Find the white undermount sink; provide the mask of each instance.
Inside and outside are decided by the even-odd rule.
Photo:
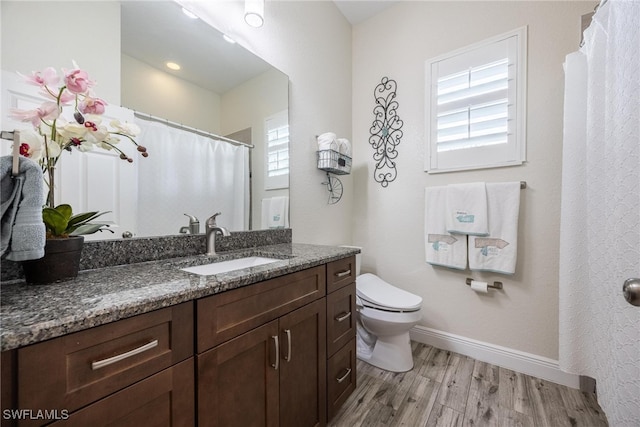
[[[251,256],[232,260],[216,262],[208,264],[180,269],[184,271],[200,275],[213,275],[246,268],[258,266],[283,260],[257,256]]]

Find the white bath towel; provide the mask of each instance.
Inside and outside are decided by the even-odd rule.
[[[453,235],[447,232],[446,227],[445,215],[447,187],[442,186],[440,187],[427,187],[425,190],[425,242],[426,262],[432,265],[441,266],[462,270],[466,269],[467,263],[467,236],[461,235]]]
[[[345,155],[349,157],[352,157],[352,146],[350,141],[346,138],[339,138],[335,141],[337,141],[338,149],[339,153]]]
[[[44,201],[42,170],[36,162],[24,157],[19,158],[19,172],[17,176],[12,177],[12,155],[0,158],[1,229],[1,255],[12,261],[22,261],[43,258],[46,235],[45,227],[42,217],[42,208]]]
[[[487,200],[485,182],[477,182],[475,183],[448,185],[446,199],[446,229],[451,233],[483,236],[488,234],[487,205]]]
[[[262,200],[262,228],[268,229],[285,228],[289,228],[288,210],[289,212],[289,198],[285,196],[278,196],[280,197],[266,198]]]
[[[486,183],[489,227],[489,235],[485,237],[475,236],[469,236],[469,265],[471,270],[482,271],[487,271],[506,274],[514,274],[517,260],[517,249],[518,223],[520,200],[520,182],[509,182],[505,183]]]
[[[336,134],[332,132],[327,132],[322,134],[317,137],[318,150],[327,150],[332,149],[338,152],[338,144],[336,140],[337,138]]]

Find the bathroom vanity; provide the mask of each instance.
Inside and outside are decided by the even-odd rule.
[[[214,261],[260,256],[274,258],[271,263],[210,275],[189,273],[182,269],[209,263],[213,260],[201,255],[82,271],[75,281],[43,286],[31,286],[20,283],[2,283],[2,342],[2,425],[108,425],[241,426],[252,425],[281,426],[324,426],[355,388],[355,249],[297,244],[281,244],[222,253]]]

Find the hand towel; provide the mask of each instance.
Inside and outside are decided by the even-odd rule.
[[[1,256],[13,261],[22,261],[43,258],[46,235],[45,227],[42,218],[42,207],[44,203],[43,178],[41,168],[36,162],[24,157],[20,157],[18,176],[12,177],[12,156],[0,157],[0,209],[1,213],[0,230]]]
[[[446,231],[445,210],[447,189],[446,185],[441,187],[427,187],[425,190],[425,242],[426,262],[432,265],[441,266],[462,270],[466,269],[467,263],[467,237],[459,235],[455,236]]]
[[[487,204],[485,183],[481,182],[473,183],[448,185],[446,199],[446,228],[450,233],[457,234],[461,234],[478,235],[483,236],[488,234]]]
[[[489,235],[485,237],[475,236],[469,236],[469,265],[471,270],[482,271],[487,271],[506,274],[514,274],[517,260],[517,249],[518,223],[520,200],[520,182],[509,182],[505,183],[486,183],[489,230]]]
[[[289,198],[285,196],[281,196],[279,197],[267,198],[262,200],[262,228],[268,229],[285,228],[289,227],[288,213],[289,207]]]

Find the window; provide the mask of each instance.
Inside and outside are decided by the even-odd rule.
[[[289,137],[288,110],[283,111],[265,119],[266,141],[265,157],[266,161],[265,174],[265,189],[269,190],[289,187]]]
[[[515,165],[521,164],[525,160],[526,26],[514,31],[427,61],[425,65],[426,101],[426,134],[427,138],[425,170],[432,173]]]

